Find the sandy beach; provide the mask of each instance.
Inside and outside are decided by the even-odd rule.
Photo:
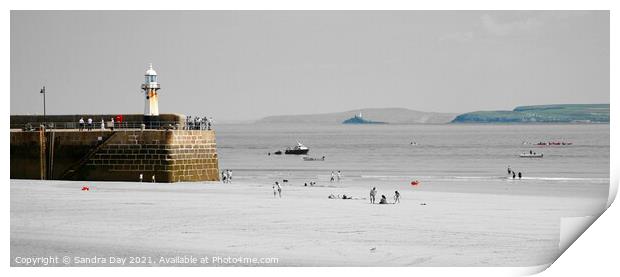
[[[283,198],[274,199],[271,184],[246,181],[231,184],[213,183],[179,183],[171,184],[11,180],[11,266],[24,266],[16,262],[17,257],[59,256],[82,257],[138,256],[151,257],[155,261],[147,266],[184,266],[192,264],[158,263],[162,257],[192,256],[197,257],[278,257],[277,264],[260,264],[264,266],[531,266],[550,263],[560,254],[558,250],[560,217],[598,214],[606,200],[600,197],[565,197],[431,191],[423,189],[424,184],[417,188],[404,185],[396,188],[402,192],[402,203],[393,205],[370,205],[368,199],[368,189],[373,185],[351,184],[346,181],[332,186],[306,187],[299,183],[283,185]],[[364,199],[354,200],[328,200],[328,194],[345,194]],[[378,186],[379,195],[385,194],[391,202],[393,191]],[[258,264],[238,264],[210,263],[199,266],[254,265]],[[83,185],[89,185],[90,191],[81,191]],[[92,267],[111,264],[85,264]],[[145,264],[124,264],[128,266],[145,266]],[[71,266],[85,265],[71,262]]]

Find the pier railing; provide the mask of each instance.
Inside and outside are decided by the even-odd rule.
[[[10,129],[20,129],[26,131],[31,130],[29,131],[39,130],[42,125],[47,129],[78,129],[82,128],[85,129],[92,128],[93,130],[102,129],[140,129],[144,128],[149,129],[187,129],[200,130],[202,127],[191,124],[186,126],[185,122],[171,121],[134,122],[119,122],[105,121],[102,128],[102,121],[97,122],[93,122],[90,127],[88,123],[84,123],[81,127],[79,122],[30,122],[23,124],[11,124]]]

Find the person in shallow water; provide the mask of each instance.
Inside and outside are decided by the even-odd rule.
[[[395,191],[394,199],[394,203],[399,203],[400,201],[400,193],[397,191]]]
[[[520,171],[518,174],[518,178],[521,179],[522,178],[522,174]]]
[[[515,179],[516,177],[516,175],[514,171],[512,173],[512,178]]]
[[[510,167],[509,165],[507,168],[508,175],[509,174],[513,173],[512,172],[511,168]]]

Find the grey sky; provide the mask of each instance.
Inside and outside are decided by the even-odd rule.
[[[423,111],[460,112],[495,109],[510,109],[518,105],[562,103],[609,103],[609,13],[605,11],[584,12],[578,11],[295,11],[12,11],[11,16],[11,114],[42,114],[40,87],[46,84],[48,91],[47,105],[49,114],[84,113],[142,113],[144,102],[139,88],[149,62],[153,63],[160,79],[160,112],[211,116],[220,120],[254,119],[269,115],[335,112],[368,107],[403,107]]]

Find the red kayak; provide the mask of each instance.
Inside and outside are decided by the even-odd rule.
[[[414,181],[412,181],[411,184],[413,186],[417,186],[420,182],[416,180]]]

